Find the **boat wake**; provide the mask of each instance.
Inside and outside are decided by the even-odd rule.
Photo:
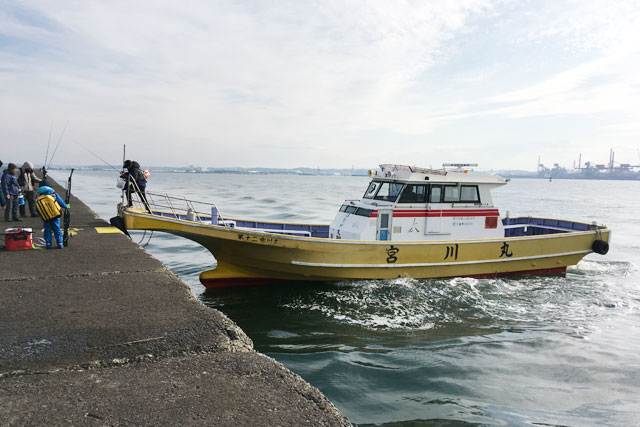
[[[578,265],[567,267],[567,273],[589,276],[598,275],[606,276],[611,275],[614,277],[626,277],[639,272],[638,268],[631,262],[627,261],[608,261],[584,259]]]
[[[537,330],[564,330],[573,335],[585,335],[592,321],[606,314],[609,309],[633,306],[640,310],[640,300],[628,302],[628,290],[618,290],[620,279],[637,273],[637,268],[630,262],[583,261],[564,276],[533,276],[516,278],[490,279],[457,278],[442,280],[422,280],[406,278],[342,282],[316,292],[297,295],[283,305],[287,309],[313,312],[333,321],[376,330],[434,330],[462,324],[480,329]]]

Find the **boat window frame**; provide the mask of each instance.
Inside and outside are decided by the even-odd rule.
[[[444,192],[443,190],[444,184],[430,184],[429,186],[428,199],[427,197],[428,202],[426,203],[442,203],[443,194]],[[432,200],[432,192],[434,188],[438,188],[440,191],[440,195],[439,200],[436,201]]]
[[[382,230],[388,230],[389,228],[391,213],[387,212],[385,212],[380,214],[380,224],[379,228]]]
[[[370,217],[373,212],[373,209],[371,209],[359,207],[355,213],[357,215],[365,217]]]
[[[478,185],[461,185],[460,192],[460,203],[481,203],[480,195]],[[475,188],[476,200],[468,199],[463,199],[462,196],[463,192],[462,189],[464,188]]]
[[[452,184],[454,185],[448,184],[450,185],[444,185],[443,187],[442,196],[441,200],[445,203],[460,203],[460,198],[461,192],[460,185],[458,184]],[[458,196],[456,200],[449,199],[449,201],[446,197],[446,193],[448,188],[452,188],[457,190],[458,192],[457,196]]]
[[[379,187],[373,200],[384,201],[394,203],[397,201],[406,186],[405,183],[400,182],[386,181],[381,181],[382,184]],[[401,186],[396,195],[394,199],[390,199],[384,198],[385,196],[378,197],[378,195],[385,185],[387,185],[390,187],[394,185]]]
[[[352,214],[356,213],[357,209],[358,209],[356,206],[352,205],[348,205],[345,210],[344,212],[347,214]]]
[[[403,188],[396,203],[403,204],[426,204],[428,199],[427,195],[428,196],[430,189],[428,184],[407,183]],[[424,187],[424,191],[422,195],[424,200],[407,201],[403,201],[403,197],[409,190],[409,186],[418,187]],[[421,194],[415,193],[419,196]]]
[[[372,180],[369,184],[369,185],[363,196],[364,199],[374,199],[383,183],[383,181],[376,181]],[[372,186],[376,186],[375,187],[371,193],[370,194],[370,190]]]

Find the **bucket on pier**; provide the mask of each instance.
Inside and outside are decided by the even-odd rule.
[[[7,250],[26,250],[32,248],[32,228],[9,228],[4,231],[5,239],[5,246]]]

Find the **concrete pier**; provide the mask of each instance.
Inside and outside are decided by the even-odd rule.
[[[0,425],[148,425],[345,426],[350,424],[318,390],[274,360],[254,351],[251,340],[224,314],[200,304],[188,286],[129,238],[121,234],[99,234],[95,228],[110,226],[74,196],[71,202],[73,236],[67,249],[10,251],[0,248]],[[37,218],[26,218],[22,223],[2,222],[2,229],[16,226],[31,227],[41,237],[42,222]]]

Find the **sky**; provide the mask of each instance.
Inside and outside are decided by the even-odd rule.
[[[128,156],[147,166],[370,168],[384,162],[439,168],[443,162],[476,162],[481,169],[536,169],[538,155],[543,163],[571,166],[581,153],[583,162],[607,163],[612,148],[619,163],[640,163],[640,1],[382,0],[174,1],[0,0],[0,157],[3,161],[44,163],[48,142],[53,164],[100,164],[91,152],[118,167],[126,143]]]

